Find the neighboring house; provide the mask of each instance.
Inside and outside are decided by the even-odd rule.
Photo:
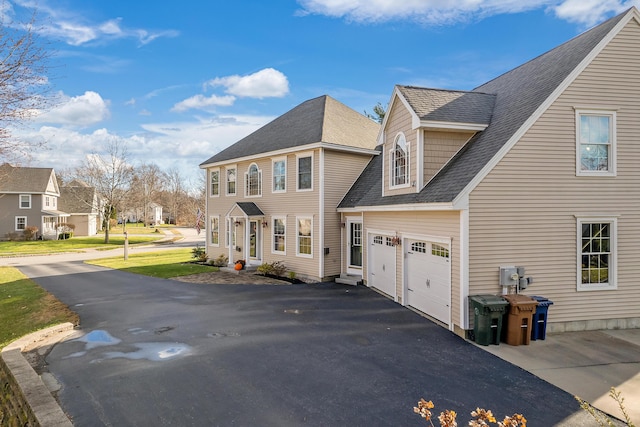
[[[163,224],[163,206],[153,202],[149,204],[149,210],[148,214],[150,221],[150,225],[158,225]]]
[[[206,248],[209,259],[227,255],[230,263],[241,259],[252,265],[281,261],[299,277],[314,280],[327,280],[339,275],[341,271],[341,228],[340,215],[336,209],[339,202],[373,156],[378,154],[374,149],[380,125],[327,96],[322,96],[303,103],[212,157],[200,165],[207,175],[206,220]]]
[[[15,167],[5,163],[0,166],[0,237],[7,238],[11,235],[21,235],[27,227],[38,227],[38,236],[47,239],[58,239],[58,229],[70,215],[58,209],[58,201],[60,194],[54,170],[49,168]]]
[[[59,208],[71,215],[67,219],[67,223],[75,225],[75,229],[73,231],[75,236],[91,236],[96,235],[98,230],[101,229],[101,208],[98,196],[95,188],[78,181],[73,181],[66,186],[60,188],[61,194],[59,202]]]
[[[362,279],[397,302],[420,310],[462,336],[473,326],[468,301],[469,295],[502,293],[498,275],[500,266],[523,266],[534,280],[525,293],[552,299],[547,328],[551,331],[640,327],[640,142],[640,15],[634,7],[550,51],[468,92],[395,86],[378,140],[380,150],[338,206],[345,226],[342,272],[357,271],[362,263]],[[363,258],[350,258],[352,241],[365,242]]]

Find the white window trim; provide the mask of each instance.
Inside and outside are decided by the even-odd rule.
[[[617,261],[618,257],[617,250],[617,218],[613,217],[576,217],[577,221],[576,230],[577,237],[576,268],[577,274],[576,278],[577,284],[577,291],[589,291],[612,290],[617,289]],[[603,284],[582,284],[582,270],[581,266],[582,262],[582,223],[609,223],[611,228],[610,247],[611,258],[609,264],[609,283]]]
[[[220,247],[220,217],[216,215],[212,215],[214,216],[210,216],[209,223],[209,233],[210,245],[216,247]],[[213,235],[212,223],[215,218],[217,220],[218,238],[218,242],[216,243],[213,242],[212,233]]]
[[[262,197],[262,171],[256,163],[252,162],[248,167],[244,175],[245,177],[245,185],[244,194],[245,198],[251,198]],[[258,194],[252,195],[249,194],[249,172],[253,165],[255,166],[258,172]],[[237,181],[236,184],[237,187]]]
[[[271,254],[286,255],[287,239],[287,225],[286,216],[273,216],[271,220]],[[274,234],[275,228],[274,224],[275,220],[282,220],[284,227],[284,236],[285,240],[284,251],[279,251],[275,250],[275,236]]]
[[[233,196],[237,195],[238,183],[238,170],[237,165],[230,165],[226,167],[225,168],[224,180],[225,184],[225,195],[228,196]],[[235,180],[235,186],[233,194],[229,192],[229,188],[228,173],[230,170],[234,170],[236,179]]]
[[[314,243],[313,234],[314,226],[312,217],[300,216],[296,218],[296,233],[295,237],[296,251],[296,256],[306,258],[313,258],[313,253]],[[299,222],[301,220],[309,220],[310,222],[311,233],[310,237],[311,241],[310,243],[311,253],[307,254],[300,253],[300,245]]]
[[[308,192],[314,190],[314,152],[306,152],[304,153],[296,153],[296,192]],[[299,174],[299,160],[302,158],[306,158],[311,157],[311,172],[310,170],[311,178],[311,187],[307,189],[300,189]]]
[[[616,160],[617,146],[617,112],[609,110],[585,109],[575,109],[575,116],[576,142],[576,176],[587,176],[592,177],[596,176],[613,177],[617,176],[617,164]],[[609,157],[609,170],[605,171],[583,171],[581,168],[580,117],[584,115],[599,116],[609,116],[611,119],[611,139]]]
[[[24,231],[28,226],[28,220],[27,216],[16,216],[15,219],[15,231]],[[18,219],[22,219],[23,217],[24,221],[24,229],[19,229],[18,226]]]
[[[411,184],[410,167],[411,163],[410,162],[411,158],[410,153],[410,144],[403,132],[398,132],[394,138],[393,143],[389,152],[389,189],[398,189],[409,188]],[[404,138],[405,142],[406,154],[406,182],[403,184],[395,185],[395,152],[397,141],[400,136]]]
[[[273,158],[272,161],[272,172],[271,181],[272,181],[271,185],[272,193],[286,193],[287,187],[287,157],[286,156],[284,157]],[[285,183],[284,186],[284,190],[276,190],[275,187],[275,163],[277,163],[278,162],[284,162],[284,179]]]
[[[212,197],[218,197],[220,196],[222,183],[221,182],[221,175],[220,170],[218,167],[217,169],[213,169],[209,171],[209,196]],[[218,189],[217,194],[213,194],[212,177],[214,173],[218,173]]]
[[[30,194],[20,194],[18,199],[19,201],[19,209],[31,209],[32,205],[32,195]],[[27,207],[23,207],[22,204],[22,197],[24,197],[24,196],[28,197],[29,202],[29,206]]]

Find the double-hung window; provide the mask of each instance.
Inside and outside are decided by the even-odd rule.
[[[219,244],[219,217],[213,215],[210,219],[211,241],[211,245],[215,245],[218,246]]]
[[[616,288],[616,275],[617,269],[616,250],[617,222],[615,218],[579,218],[577,222],[578,246],[578,290],[603,290]]]
[[[18,231],[23,231],[26,229],[27,223],[27,217],[23,216],[16,216],[15,219],[15,230]]]
[[[236,167],[226,168],[226,194],[229,195],[235,195],[236,193],[236,174],[237,176],[236,170],[238,169],[234,168]]]
[[[272,234],[273,240],[272,252],[278,254],[286,254],[286,222],[285,217],[274,217],[273,220]]]
[[[257,165],[254,163],[250,165],[250,166],[245,176],[245,196],[261,196],[261,181],[262,173],[259,169]]]
[[[296,218],[297,225],[296,229],[297,235],[297,247],[296,254],[299,256],[308,257],[312,257],[313,238],[312,235],[312,218]]]
[[[615,176],[616,172],[616,112],[598,111],[576,110],[576,131],[577,137],[576,158],[576,174],[580,176]]]
[[[29,194],[25,195],[20,195],[19,198],[19,208],[22,209],[30,209],[31,207],[31,196],[32,195]]]
[[[219,196],[220,192],[220,172],[219,170],[215,170],[210,172],[210,196]]]
[[[390,154],[390,187],[401,187],[408,186],[409,182],[409,148],[405,137],[403,133],[399,133],[396,137]]]
[[[286,158],[279,159],[274,159],[272,164],[273,172],[273,185],[272,190],[275,194],[275,192],[286,192]]]
[[[312,155],[304,155],[302,156],[298,156],[297,161],[297,190],[313,190],[313,159]]]

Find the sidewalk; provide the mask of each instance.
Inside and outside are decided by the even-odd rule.
[[[620,419],[624,419],[616,402],[608,396],[610,388],[614,387],[623,394],[626,411],[635,423],[640,423],[640,329],[629,329],[625,330],[615,330],[568,332],[547,335],[546,340],[531,341],[530,345],[522,346],[511,346],[505,343],[479,347],[535,375],[560,388],[589,402],[597,408]]]

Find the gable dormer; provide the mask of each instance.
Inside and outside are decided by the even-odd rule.
[[[437,173],[475,134],[484,130],[489,125],[495,101],[495,95],[482,93],[421,88],[408,86],[396,86],[385,118],[380,136],[385,162],[383,169],[383,196],[419,192]]]

